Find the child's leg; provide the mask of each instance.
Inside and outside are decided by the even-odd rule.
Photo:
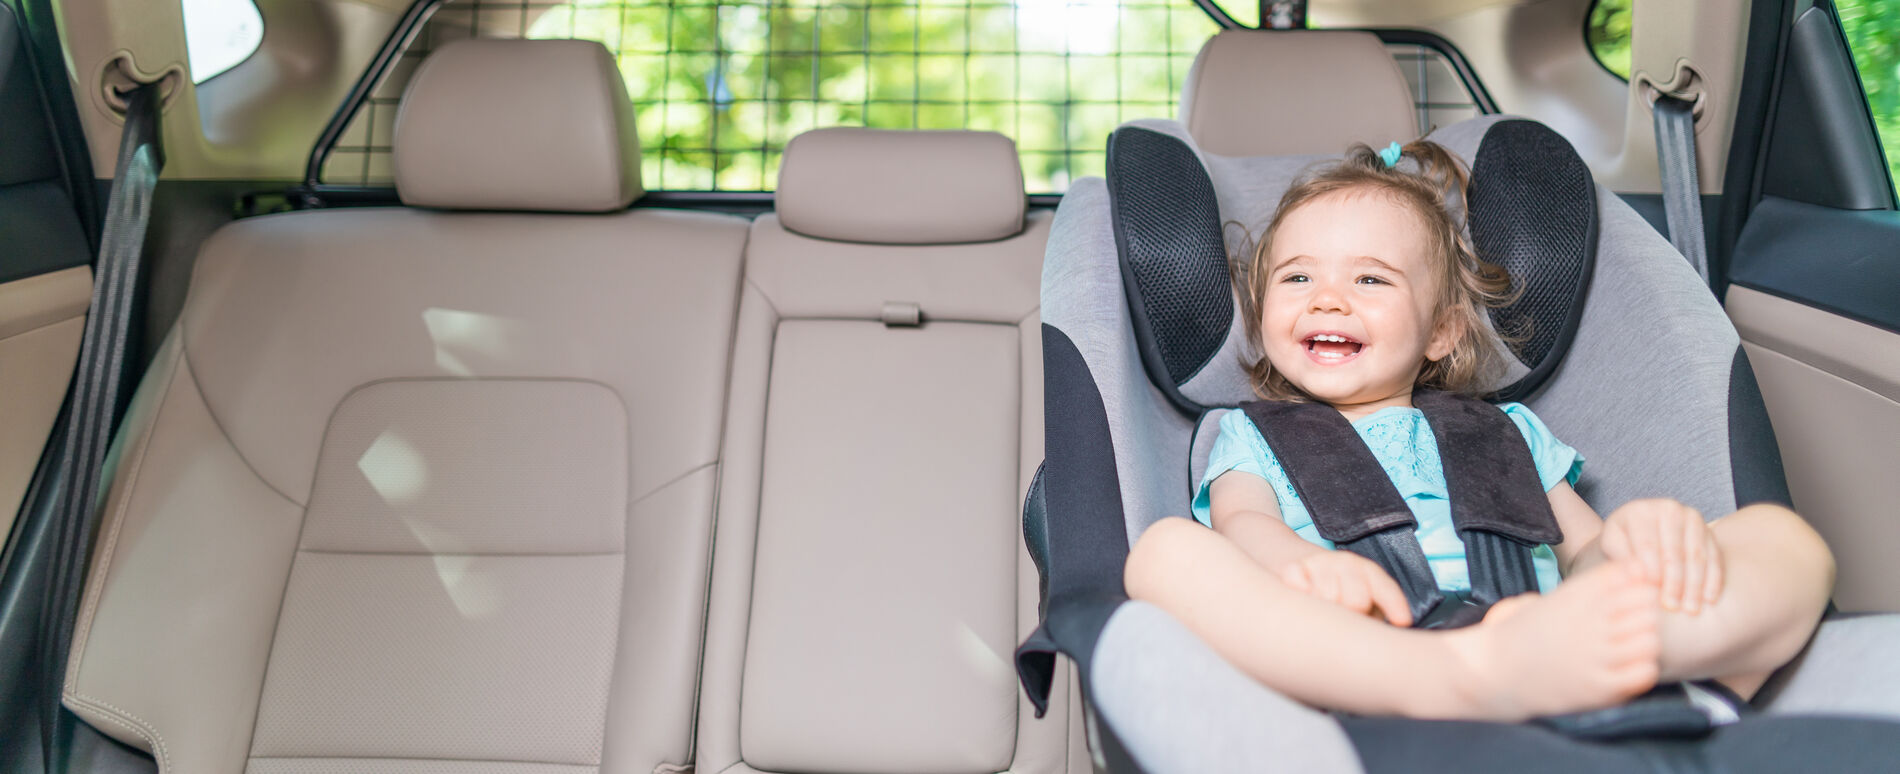
[[[1836,569],[1830,552],[1821,537],[1792,511],[1777,505],[1764,504],[1747,507],[1709,525],[1723,556],[1725,587],[1717,603],[1692,616],[1675,611],[1664,614],[1661,663],[1663,680],[1717,678],[1746,698],[1758,690],[1772,671],[1791,660],[1810,638],[1830,598]]]
[[[1401,629],[1292,590],[1221,535],[1187,520],[1170,518],[1151,526],[1132,549],[1124,578],[1129,595],[1168,611],[1231,663],[1278,691],[1316,706],[1367,714],[1397,714],[1415,717],[1507,720],[1608,706],[1649,688],[1656,678],[1659,624],[1656,592],[1622,564],[1582,573],[1550,595],[1511,605],[1511,614],[1454,633]]]

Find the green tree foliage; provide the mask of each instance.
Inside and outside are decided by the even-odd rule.
[[[1586,24],[1586,40],[1594,55],[1604,67],[1626,81],[1630,74],[1631,16],[1631,0],[1598,0],[1592,5]]]
[[[769,190],[774,187],[780,151],[791,137],[813,127],[848,125],[906,129],[967,128],[1002,131],[1019,145],[1028,191],[1061,191],[1073,177],[1102,173],[1105,136],[1126,119],[1173,116],[1179,87],[1197,49],[1218,28],[1207,15],[1185,0],[909,0],[688,0],[657,4],[647,0],[581,0],[545,10],[528,28],[528,37],[575,37],[599,40],[614,51],[638,111],[648,185],[673,190]]]
[[[1889,165],[1890,179],[1900,178],[1900,121],[1900,0],[1836,0],[1836,5]]]

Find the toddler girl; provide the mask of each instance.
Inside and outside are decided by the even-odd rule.
[[[1404,593],[1378,564],[1322,540],[1266,440],[1242,411],[1228,412],[1192,506],[1196,520],[1164,519],[1147,530],[1131,550],[1124,577],[1128,594],[1169,611],[1231,663],[1278,691],[1324,709],[1425,718],[1511,720],[1613,706],[1665,681],[1715,678],[1746,698],[1808,640],[1831,595],[1834,565],[1826,545],[1795,513],[1776,505],[1756,504],[1709,523],[1685,504],[1663,499],[1631,501],[1602,519],[1573,491],[1583,460],[1519,403],[1500,406],[1524,437],[1563,539],[1532,553],[1542,593],[1499,601],[1477,625],[1449,631],[1414,630]],[[1468,177],[1450,152],[1427,140],[1377,153],[1358,144],[1343,161],[1303,179],[1287,191],[1250,264],[1236,273],[1250,342],[1263,357],[1249,369],[1253,387],[1262,399],[1324,402],[1351,422],[1414,512],[1419,539],[1437,583],[1447,594],[1469,591],[1464,549],[1453,527],[1436,440],[1412,400],[1415,388],[1481,395],[1505,362],[1481,316],[1509,293],[1504,272],[1476,258],[1446,197],[1464,192]]]

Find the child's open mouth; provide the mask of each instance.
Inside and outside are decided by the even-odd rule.
[[[1363,343],[1346,335],[1329,332],[1322,332],[1309,335],[1303,341],[1309,357],[1323,364],[1334,364],[1346,362],[1356,357],[1363,348]]]

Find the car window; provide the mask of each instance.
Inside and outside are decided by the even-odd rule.
[[[772,191],[782,149],[790,137],[825,126],[992,130],[1010,136],[1019,148],[1028,193],[1061,193],[1074,178],[1104,173],[1106,137],[1121,123],[1138,118],[1175,117],[1180,88],[1201,45],[1221,28],[1198,5],[1180,0],[685,0],[581,0],[569,3],[451,0],[435,13],[331,150],[322,171],[321,183],[384,186],[392,179],[388,156],[399,95],[416,63],[437,46],[466,37],[584,38],[601,42],[615,55],[635,105],[643,150],[643,180],[650,191]],[[1423,127],[1442,125],[1479,114],[1470,92],[1441,54],[1421,44],[1388,46],[1412,84]]]
[[[202,83],[241,63],[257,50],[263,39],[263,20],[253,0],[181,0],[188,55],[188,63],[194,83]]]
[[[1624,80],[1628,80],[1630,72],[1630,54],[1632,15],[1631,0],[1596,0],[1585,20],[1585,39],[1593,55],[1604,68]]]
[[[1835,5],[1866,96],[1885,157],[1889,166],[1890,179],[1900,178],[1900,110],[1900,0],[1837,0]]]

